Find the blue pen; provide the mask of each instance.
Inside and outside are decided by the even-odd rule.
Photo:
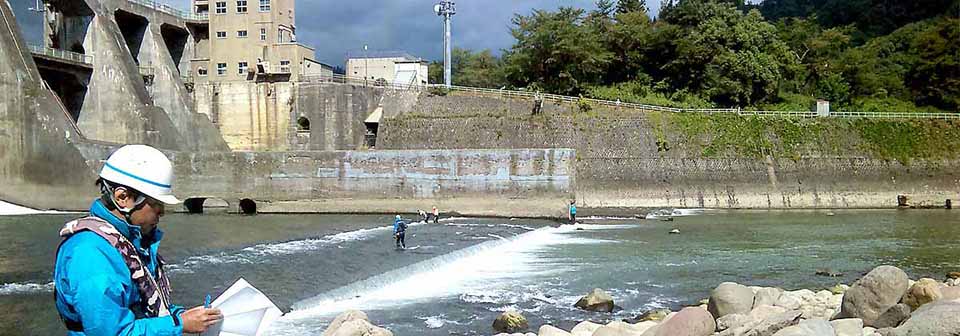
[[[208,293],[205,298],[204,308],[210,308],[211,306],[211,301],[210,303],[211,297]]]

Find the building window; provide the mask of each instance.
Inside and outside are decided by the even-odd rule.
[[[259,11],[263,12],[267,12],[271,10],[271,5],[270,0],[259,0]]]
[[[216,34],[217,38],[225,38],[227,37],[227,33],[224,31],[217,31]]]
[[[227,3],[225,2],[216,2],[215,5],[215,13],[218,14],[226,14],[227,12]]]
[[[247,0],[237,0],[236,3],[236,9],[237,13],[246,13],[247,11]]]
[[[238,30],[237,33],[237,37],[240,38],[246,38],[248,35],[246,30]]]
[[[206,69],[203,67],[199,67],[197,71],[198,71],[198,76],[207,76],[207,69]]]
[[[290,71],[290,61],[288,60],[281,60],[280,63],[280,72],[283,73],[289,73]]]
[[[238,74],[243,75],[247,72],[248,68],[248,63],[246,62],[239,62],[238,65]]]
[[[227,71],[227,64],[225,63],[217,63],[217,74],[221,76],[224,75],[226,75]]]
[[[260,28],[260,40],[262,41],[266,41],[267,37],[267,30],[264,28]]]

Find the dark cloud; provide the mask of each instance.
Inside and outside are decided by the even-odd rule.
[[[315,48],[317,60],[334,65],[343,65],[345,52],[362,50],[363,45],[368,45],[370,50],[389,50],[404,51],[428,59],[438,59],[442,57],[442,20],[432,10],[435,0],[298,0],[297,5],[297,36],[299,41]],[[508,48],[514,42],[509,33],[510,20],[515,13],[528,14],[534,9],[555,9],[561,6],[592,8],[595,0],[458,0],[457,5],[458,12],[453,19],[453,46],[476,50],[489,49],[499,54],[500,50]],[[32,43],[39,43],[41,35],[41,19],[40,14],[27,10],[34,5],[35,0],[10,0],[25,36]],[[169,4],[185,9],[189,7],[189,0],[170,0]],[[653,12],[659,7],[659,0],[647,1]]]

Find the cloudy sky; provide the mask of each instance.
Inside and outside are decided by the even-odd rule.
[[[315,48],[318,61],[334,65],[343,65],[346,51],[362,50],[363,45],[367,44],[370,50],[391,50],[406,51],[417,56],[433,60],[442,58],[442,19],[434,14],[432,8],[437,0],[297,0],[297,36],[299,41]],[[528,14],[534,9],[554,9],[560,6],[593,8],[594,0],[457,0],[457,12],[453,20],[453,32],[454,46],[475,50],[490,49],[499,55],[499,50],[509,48],[513,41],[509,33],[510,20],[514,13]],[[17,18],[26,38],[32,42],[41,40],[40,15],[27,9],[34,6],[35,0],[9,0],[15,11]],[[188,9],[190,0],[167,0],[170,4],[183,9]],[[648,5],[654,13],[659,7],[660,0],[648,0]]]

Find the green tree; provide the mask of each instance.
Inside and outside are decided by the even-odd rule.
[[[789,65],[794,59],[785,43],[780,40],[775,27],[764,20],[757,9],[744,13],[728,2],[704,0],[687,0],[679,3],[664,20],[682,27],[683,35],[677,43],[676,57],[664,65],[669,80],[675,89],[686,89],[704,96],[721,105],[734,106],[745,106],[774,99]]]
[[[647,11],[646,0],[618,0],[616,8],[616,14],[622,14],[636,12],[641,12],[645,14]]]
[[[584,10],[562,6],[557,12],[534,10],[530,16],[517,15],[513,18],[511,32],[517,42],[504,54],[507,79],[516,86],[524,86],[533,85],[549,92],[574,95],[580,93],[586,85],[599,82],[611,60],[612,55],[596,32],[595,28],[584,24]]]
[[[954,18],[947,18],[937,23],[932,27],[918,34],[911,44],[911,50],[915,51],[919,57],[912,72],[907,75],[906,80],[914,95],[917,103],[923,105],[932,105],[944,109],[956,111],[960,108],[960,43],[960,19]]]

